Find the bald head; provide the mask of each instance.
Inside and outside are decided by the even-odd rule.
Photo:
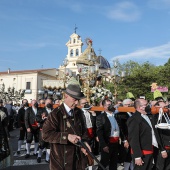
[[[137,99],[136,101],[135,99],[134,105],[135,109],[141,113],[143,114],[147,114],[146,113],[145,109],[147,105],[147,100],[143,99]]]

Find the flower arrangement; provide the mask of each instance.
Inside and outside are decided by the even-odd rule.
[[[91,103],[97,103],[97,104],[102,100],[106,98],[107,98],[113,101],[114,99],[114,97],[110,91],[111,90],[106,89],[102,87],[94,87],[91,89],[91,93],[90,100],[91,98]]]

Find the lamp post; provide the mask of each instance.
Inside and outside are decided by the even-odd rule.
[[[66,89],[66,85],[68,81],[72,76],[72,71],[70,69],[66,68],[68,64],[68,60],[66,58],[63,62],[64,70],[63,74],[61,71],[60,73],[58,69],[56,72],[56,76],[60,83],[63,83],[64,87],[63,85],[63,88]]]
[[[90,52],[89,54],[88,52],[88,55],[86,59],[88,64],[87,66],[82,64],[77,64],[78,68],[79,75],[78,76],[78,80],[80,83],[83,91],[87,98],[87,100],[90,104],[91,87],[93,87],[96,81],[96,78],[98,74],[99,68],[99,63],[97,63],[96,59],[94,57],[94,53]]]
[[[123,81],[125,76],[125,72],[123,71],[120,72],[122,73],[118,73],[118,65],[117,60],[114,60],[113,63],[113,67],[108,71],[109,75],[109,79],[111,83],[112,82],[114,86],[114,91],[113,96],[114,94],[114,100],[116,104],[118,93],[118,85]]]

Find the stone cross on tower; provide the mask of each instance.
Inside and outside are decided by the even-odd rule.
[[[99,51],[99,56],[101,56],[101,51],[102,51],[100,47],[98,51]]]
[[[76,29],[77,31],[78,27],[77,28],[75,23],[75,29],[74,27],[75,33],[76,35]]]

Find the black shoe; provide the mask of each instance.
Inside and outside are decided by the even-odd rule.
[[[17,151],[17,154],[20,155],[20,151]]]
[[[38,153],[35,154],[34,152],[33,156],[38,156]]]
[[[37,159],[37,163],[41,163],[41,157],[38,157]]]
[[[46,163],[49,163],[49,160],[45,160]]]
[[[30,156],[30,154],[26,154],[25,157],[25,158],[29,158]]]

